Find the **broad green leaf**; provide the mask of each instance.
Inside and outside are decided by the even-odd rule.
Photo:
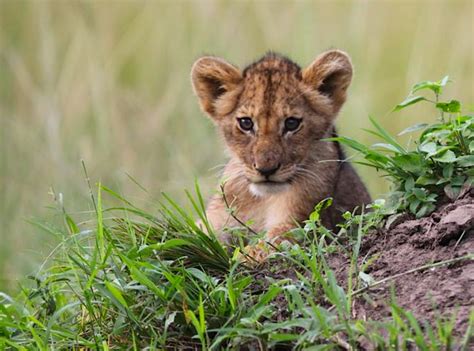
[[[433,142],[430,142],[422,144],[419,146],[419,150],[427,154],[428,157],[434,155],[437,151],[437,144]]]
[[[447,179],[451,178],[454,170],[454,165],[452,164],[448,164],[444,166],[442,171],[443,175],[443,177]],[[459,162],[459,157],[458,159],[458,164]]]
[[[366,155],[365,154],[365,159],[369,161],[377,164],[380,165],[380,164],[384,165],[390,162],[390,159],[386,156],[380,153],[371,151]]]
[[[423,81],[414,85],[411,91],[413,93],[418,92],[416,91],[427,89],[432,90],[435,94],[439,95],[442,91],[442,87],[444,87],[449,81],[449,76],[444,76],[441,80],[436,82],[430,81]]]
[[[408,192],[414,188],[415,182],[413,178],[414,177],[408,177],[405,182],[404,188],[406,189],[404,190]]]
[[[398,111],[403,109],[418,102],[426,100],[427,99],[421,96],[409,96],[402,102],[396,106],[393,110],[394,111]]]
[[[404,171],[418,174],[424,171],[423,164],[423,160],[422,155],[418,154],[410,153],[411,154],[399,155],[398,155],[394,157],[393,158],[394,163]]]
[[[461,187],[464,183],[466,179],[467,178],[463,175],[459,175],[457,176],[452,178],[451,183],[451,185],[456,186],[457,186]]]
[[[424,203],[419,210],[415,214],[417,218],[420,218],[425,216],[429,214],[434,211],[435,207],[435,205],[430,203]]]
[[[432,175],[424,175],[417,178],[416,183],[418,185],[429,185],[436,184],[438,180],[438,179],[436,176]]]
[[[427,200],[426,199],[426,191],[424,189],[418,188],[413,188],[412,191],[413,193],[416,197],[418,199],[421,201]]]
[[[457,158],[456,162],[458,166],[463,167],[474,167],[474,155],[468,155],[464,156],[461,156]]]
[[[456,156],[453,151],[449,150],[448,150],[443,153],[442,154],[435,157],[433,159],[439,162],[446,163],[451,163],[456,161]]]
[[[415,199],[414,201],[413,199],[411,203],[410,201],[409,209],[411,213],[416,214],[418,206],[420,205],[421,201],[419,199]]]
[[[440,102],[436,104],[436,107],[444,112],[451,113],[456,113],[461,111],[461,105],[459,101],[455,100],[452,100],[448,102]]]
[[[424,81],[414,85],[411,92],[414,93],[420,90],[429,89],[436,93],[434,94],[439,94],[441,90],[441,86],[440,83],[436,82],[428,81]]]

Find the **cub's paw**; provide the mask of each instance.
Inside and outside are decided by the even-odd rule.
[[[274,248],[269,245],[263,240],[259,240],[257,244],[253,245],[249,245],[245,247],[239,257],[241,261],[250,264],[259,264],[265,262],[269,255],[275,251]]]

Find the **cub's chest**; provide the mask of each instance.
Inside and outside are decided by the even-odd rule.
[[[279,225],[290,222],[294,222],[297,218],[294,218],[294,212],[292,206],[293,201],[288,194],[279,194],[277,195],[273,195],[263,198],[259,198],[244,205],[240,210],[242,217],[251,220],[253,223],[252,228],[257,231],[267,231]]]

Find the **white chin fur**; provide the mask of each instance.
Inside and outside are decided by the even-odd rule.
[[[287,183],[280,183],[282,184],[275,183],[271,184],[259,183],[250,183],[249,188],[250,192],[255,196],[259,197],[263,197],[266,196],[283,192],[289,189],[290,185]]]

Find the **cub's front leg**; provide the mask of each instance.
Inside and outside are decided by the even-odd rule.
[[[216,195],[211,198],[206,210],[206,216],[209,223],[211,227],[214,231],[217,237],[222,243],[226,244],[230,244],[232,239],[229,234],[224,232],[224,228],[229,227],[234,227],[239,225],[237,221],[233,218],[230,211],[227,207],[223,198],[222,195]],[[201,223],[201,229],[203,226]]]
[[[260,263],[266,260],[269,254],[273,252],[278,245],[284,241],[293,241],[291,237],[287,233],[296,227],[294,221],[292,223],[284,223],[277,225],[273,227],[266,233],[265,237],[256,244],[247,246],[244,251],[247,256],[246,260],[249,261],[249,260]]]

